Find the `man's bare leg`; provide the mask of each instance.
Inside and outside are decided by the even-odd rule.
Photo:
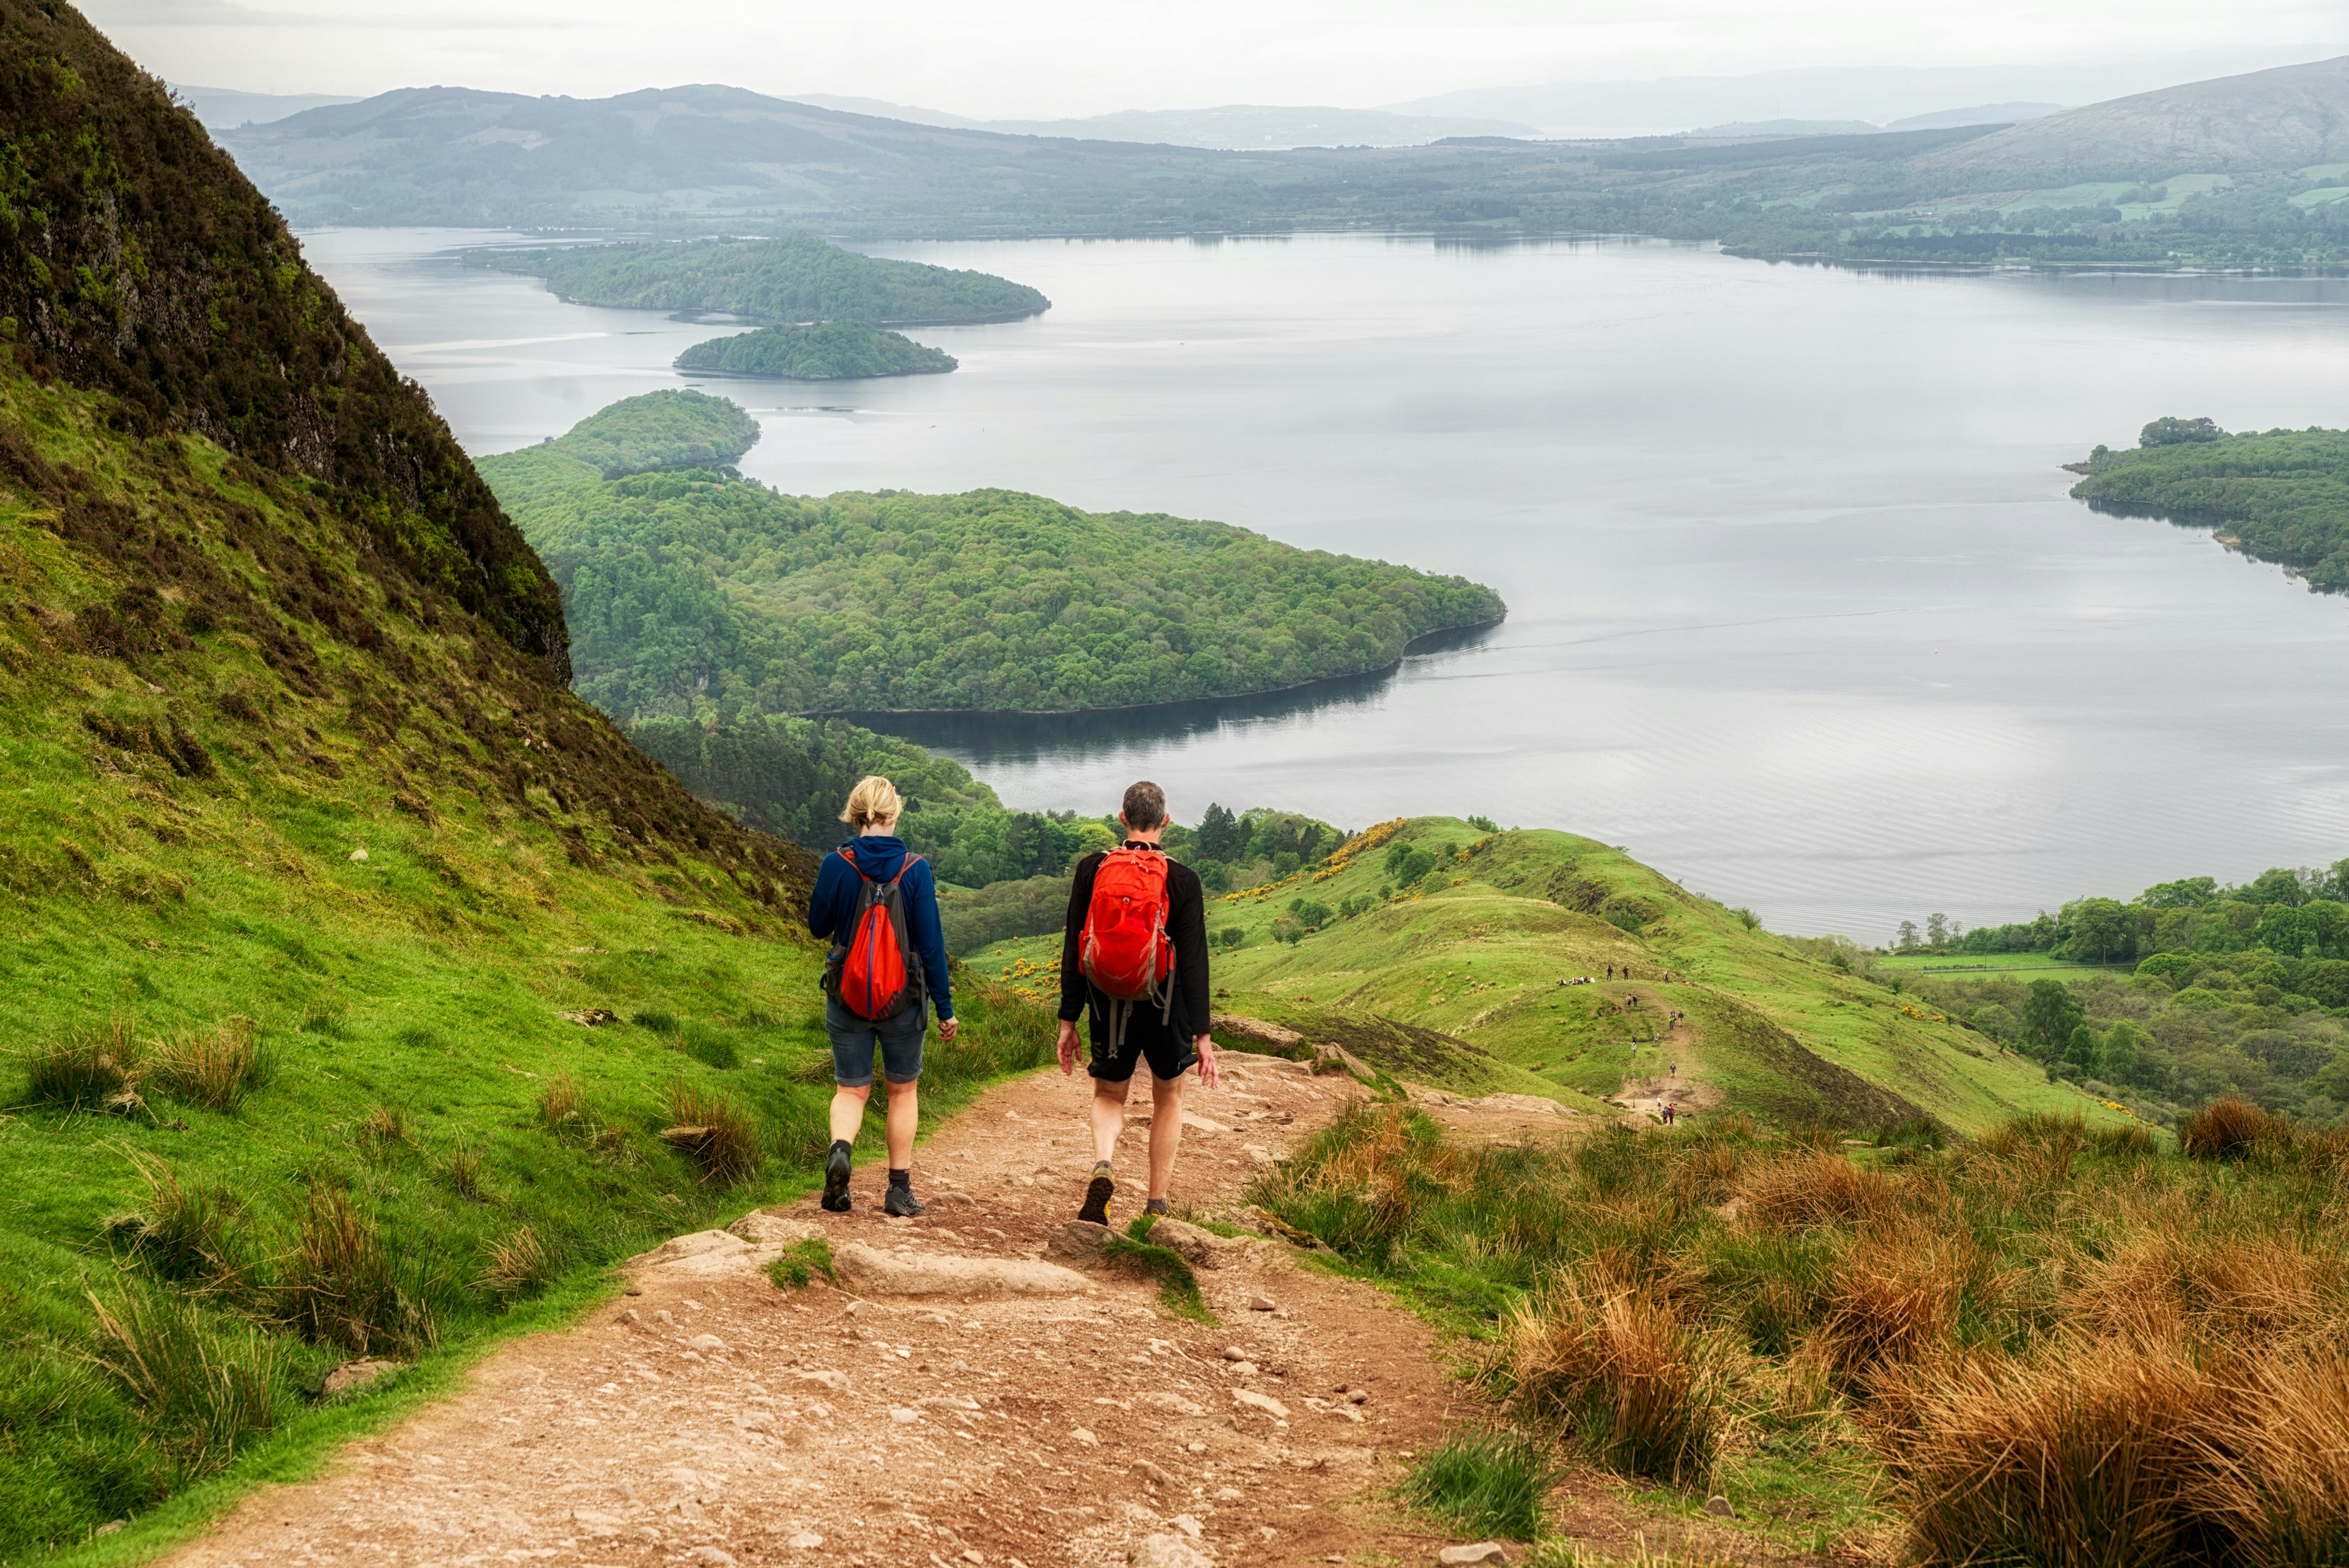
[[[1149,1196],[1153,1201],[1168,1199],[1173,1168],[1179,1150],[1185,1078],[1179,1075],[1172,1080],[1153,1076],[1154,1114],[1149,1141],[1150,1180]]]
[[[886,1083],[885,1141],[890,1169],[910,1169],[911,1158],[918,1125],[918,1080],[901,1084]]]
[[[1092,1104],[1092,1121],[1097,1162],[1113,1162],[1116,1147],[1124,1127],[1124,1109],[1131,1083],[1094,1079],[1095,1093]]]

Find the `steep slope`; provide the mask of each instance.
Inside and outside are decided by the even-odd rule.
[[[2028,1060],[1759,929],[1605,845],[1552,830],[1488,833],[1450,817],[1386,823],[1361,835],[1324,866],[1282,883],[1210,901],[1209,932],[1237,931],[1241,946],[1217,949],[1213,966],[1218,1010],[1280,1023],[1313,1040],[1335,1040],[1395,1075],[1471,1092],[1534,1087],[1576,1106],[1618,1097],[1646,1112],[1659,1101],[1789,1124],[1821,1121],[1866,1130],[1923,1112],[1966,1132],[2038,1108],[2113,1115]],[[1046,940],[1001,944],[971,956],[972,967],[1049,992],[1058,943]],[[1439,1037],[1383,1035],[1399,1024]],[[1320,921],[1292,944],[1279,937]]]
[[[602,1264],[753,1192],[791,1190],[823,1137],[814,952],[791,929],[807,857],[702,805],[566,690],[568,648],[553,585],[416,388],[401,379],[303,262],[274,214],[184,110],[62,5],[0,4],[0,877],[12,917],[0,936],[0,1003],[10,1022],[0,1174],[0,1561],[12,1562],[129,1519],[128,1549],[204,1503],[169,1501],[222,1467],[280,1465],[437,1376],[486,1336],[594,1292]],[[1041,1031],[978,1002],[939,1086],[1033,1055]],[[352,1407],[319,1398],[327,1368],[360,1353],[426,1364]]]
[[[2349,55],[2332,59],[2170,87],[2048,115],[1919,160],[1920,170],[1942,175],[2030,175],[2032,184],[2060,183],[2044,176],[2073,172],[2083,178],[2151,179],[2192,171],[2247,171],[2294,170],[2349,159]]]

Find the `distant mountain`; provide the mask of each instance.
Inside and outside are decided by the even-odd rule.
[[[1195,110],[1130,110],[1075,119],[988,121],[987,129],[1013,133],[1171,144],[1206,149],[1281,149],[1315,146],[1413,146],[1457,136],[1539,137],[1539,130],[1522,123],[1489,118],[1410,116],[1375,109],[1230,105]]]
[[[2109,178],[2158,178],[2182,172],[2279,171],[2349,160],[2349,55],[2333,59],[2189,83],[2053,114],[1921,159],[1920,167],[1943,174],[2029,173],[2036,183],[2053,183],[2053,175],[2076,173]]]
[[[1955,128],[1986,124],[2015,124],[2063,111],[2066,106],[2054,102],[2017,101],[1980,105],[1912,116],[1889,122],[1883,129],[1893,131]]]
[[[987,122],[943,111],[864,97],[811,93],[790,95],[790,100],[832,110],[934,127],[969,129],[984,129]]]
[[[1733,77],[1675,77],[1647,80],[1573,80],[1520,87],[1465,89],[1380,107],[1401,114],[1495,117],[1545,127],[1686,126],[1787,119],[1857,119],[1897,129],[1931,129],[1894,123],[1951,103],[1994,105],[2024,100],[2090,103],[2208,76],[2216,71],[2240,71],[2280,63],[2274,52],[2227,51],[2192,56],[2115,57],[2055,65],[1911,67],[1809,67]],[[1983,124],[2009,118],[1994,114]]]
[[[317,94],[285,95],[168,83],[174,98],[189,106],[206,129],[216,131],[248,123],[266,123],[313,109],[361,101],[355,97]]]
[[[1685,133],[1689,138],[1703,140],[1877,134],[1884,128],[1864,120],[1815,120],[1784,119],[1758,121],[1737,121],[1695,129]]]

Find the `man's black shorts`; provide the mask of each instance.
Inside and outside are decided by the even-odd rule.
[[[1113,1054],[1107,1049],[1108,1022],[1096,1012],[1092,1021],[1092,1051],[1088,1072],[1098,1081],[1121,1084],[1129,1083],[1141,1061],[1146,1058],[1154,1076],[1164,1081],[1178,1077],[1199,1060],[1190,1037],[1160,1024],[1154,1013],[1128,1017],[1121,1048]]]

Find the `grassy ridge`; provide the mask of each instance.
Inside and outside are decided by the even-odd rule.
[[[1489,833],[1454,818],[1421,818],[1381,825],[1323,867],[1281,883],[1210,901],[1209,931],[1237,930],[1242,945],[1216,950],[1217,1008],[1310,1029],[1316,1012],[1371,1015],[1442,1033],[1480,1053],[1457,1067],[1456,1086],[1535,1088],[1577,1105],[1617,1095],[1630,1080],[1669,1085],[1677,1064],[1680,1101],[1791,1124],[1822,1119],[1866,1128],[1923,1113],[1964,1131],[2041,1109],[2114,1115],[2068,1085],[2049,1083],[2042,1065],[1888,992],[1671,882],[1615,848],[1548,830]],[[976,953],[972,966],[1046,990],[1059,953],[1050,938]],[[1294,903],[1320,906],[1328,919],[1292,944],[1274,937]],[[1678,1033],[1662,1027],[1671,1012],[1688,1015]],[[1360,1053],[1383,1065],[1373,1041]],[[1389,1069],[1411,1077],[1407,1059]]]

